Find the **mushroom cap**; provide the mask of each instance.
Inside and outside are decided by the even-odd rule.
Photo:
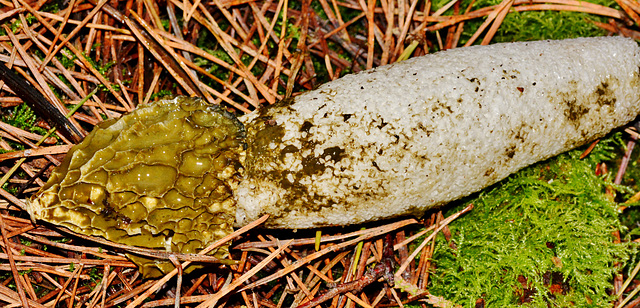
[[[43,220],[85,235],[99,236],[118,243],[162,250],[169,252],[196,253],[221,238],[233,232],[236,206],[232,193],[240,178],[244,156],[244,126],[232,116],[198,98],[178,97],[142,106],[118,119],[108,120],[98,125],[82,142],[71,149],[60,166],[54,170],[46,185],[28,201],[28,210],[33,220]],[[174,269],[172,263],[136,256],[130,256],[147,278],[157,276]],[[214,256],[221,258],[228,254],[228,245],[213,252]]]

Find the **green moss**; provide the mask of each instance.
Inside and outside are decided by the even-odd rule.
[[[493,43],[500,42],[526,41],[548,39],[559,39],[598,36],[606,35],[606,31],[596,26],[593,21],[607,23],[607,18],[591,14],[565,11],[535,11],[517,12],[512,10],[506,16],[492,41]],[[459,44],[464,45],[486,19],[486,17],[467,21]],[[501,4],[502,0],[479,0],[474,3],[472,11],[488,6]],[[613,0],[589,0],[588,2],[614,8],[618,8]],[[433,1],[433,12],[448,3],[448,0]],[[461,11],[467,8],[472,0],[464,0],[461,5]],[[489,28],[487,28],[475,44],[479,44]],[[444,15],[453,15],[453,9],[449,9]]]
[[[157,98],[159,99],[163,99],[164,98],[169,99],[175,96],[173,91],[169,90],[161,90],[157,92],[156,92],[151,95],[150,100],[153,101]]]
[[[103,64],[101,60],[96,60],[89,56],[83,53],[84,56],[87,61],[95,68],[96,68],[99,73],[104,76],[108,73],[111,68],[111,67],[115,65],[115,61],[112,61],[105,64]],[[100,47],[96,44],[94,44],[95,48],[93,49]]]
[[[103,277],[103,273],[96,267],[94,267],[90,269],[88,273],[90,279],[89,280],[87,283],[87,285],[91,287],[91,284],[95,285],[99,284],[102,281]]]
[[[16,195],[19,189],[18,187],[11,185],[8,183],[4,183],[6,184],[2,185],[2,189],[3,189],[9,193],[13,195]]]
[[[451,225],[453,248],[440,236],[434,254],[436,268],[431,278],[430,292],[467,307],[473,307],[478,299],[482,298],[488,307],[502,307],[519,306],[524,303],[532,307],[601,307],[610,305],[611,297],[608,293],[612,278],[620,269],[613,264],[629,259],[630,244],[613,244],[612,231],[625,231],[618,218],[617,205],[606,196],[605,189],[610,183],[605,178],[594,175],[595,166],[601,157],[610,157],[612,147],[619,144],[614,136],[600,142],[593,155],[583,160],[578,159],[583,150],[575,150],[527,168],[480,194],[449,210],[448,215],[469,203],[475,204],[474,210]]]
[[[606,22],[606,19],[582,13],[562,11],[533,11],[531,12],[515,12],[508,14],[498,32],[496,37],[495,42],[525,41],[547,39],[561,39],[581,37],[589,37],[606,35],[606,31],[598,27],[590,21]]]
[[[60,10],[59,6],[60,2],[61,1],[52,1],[45,3],[42,8],[41,11],[53,13],[58,13]]]
[[[55,57],[61,62],[61,63],[65,68],[69,69],[73,67],[75,65],[74,60],[76,60],[78,56],[74,54],[65,47],[63,49],[67,55],[72,55],[70,59],[61,52],[58,56]]]
[[[5,123],[19,128],[25,130],[42,135],[46,133],[46,130],[42,129],[42,128],[35,125],[37,118],[32,109],[25,104],[21,104],[13,108],[13,110],[4,116],[0,117],[0,120]]]

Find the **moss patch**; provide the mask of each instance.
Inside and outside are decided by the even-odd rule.
[[[527,168],[477,196],[449,210],[448,215],[469,203],[476,205],[475,210],[450,225],[453,236],[451,246],[440,236],[434,254],[436,266],[431,277],[430,292],[467,307],[474,307],[477,300],[482,299],[487,307],[601,307],[610,305],[611,299],[609,292],[613,276],[620,270],[616,263],[628,260],[630,251],[628,244],[614,244],[613,232],[625,229],[619,221],[615,203],[604,193],[609,185],[606,178],[596,176],[594,172],[597,161],[611,156],[611,149],[617,138],[612,137],[600,142],[593,154],[586,159],[580,160],[581,150],[575,150]]]
[[[491,43],[556,39],[599,36],[606,35],[606,31],[596,26],[592,21],[607,23],[608,19],[604,17],[586,13],[565,11],[532,11],[516,12],[512,10],[505,18],[493,39]],[[486,17],[467,21],[460,42],[460,46],[466,43],[469,39],[486,19]],[[493,5],[499,5],[502,0],[476,0],[473,5],[473,10]],[[614,1],[606,0],[591,0],[587,2],[619,9]],[[433,2],[433,11],[445,5],[449,0],[438,0]],[[465,10],[472,0],[464,0],[461,4],[461,11]],[[484,30],[483,35],[474,43],[478,45],[488,30]],[[449,9],[445,15],[452,14],[453,10]]]

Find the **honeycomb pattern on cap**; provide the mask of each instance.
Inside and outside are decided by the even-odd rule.
[[[244,126],[231,115],[197,98],[177,97],[142,106],[118,119],[106,121],[97,126],[81,143],[72,148],[60,166],[54,171],[46,185],[29,201],[28,209],[33,219],[42,220],[66,227],[75,232],[87,235],[100,236],[117,243],[183,253],[196,253],[208,245],[232,232],[236,209],[232,191],[240,180],[244,155]],[[174,268],[170,262],[130,256],[146,277],[158,276]],[[228,247],[221,247],[213,255],[223,258],[228,252]]]

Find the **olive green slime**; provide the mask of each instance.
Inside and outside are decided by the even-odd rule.
[[[240,167],[244,156],[243,127],[237,120],[216,106],[212,106],[197,98],[178,97],[171,100],[163,100],[140,107],[116,120],[108,120],[98,125],[82,142],[71,149],[60,166],[55,169],[48,182],[29,202],[28,210],[34,220],[43,220],[85,235],[99,236],[114,242],[172,252],[195,253],[217,240],[233,232],[236,208],[232,191],[240,179]],[[131,259],[138,264],[144,276],[153,277],[172,270],[174,266],[167,262],[130,255]],[[228,246],[217,249],[214,255],[220,258],[227,256]]]

